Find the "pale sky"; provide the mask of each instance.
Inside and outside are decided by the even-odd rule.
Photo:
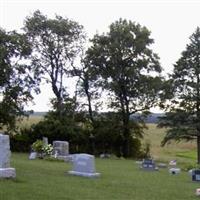
[[[189,41],[189,37],[195,30],[197,26],[200,26],[200,0],[122,0],[0,0],[0,26],[7,31],[18,30],[22,27],[25,17],[29,15],[38,9],[44,14],[51,18],[57,14],[69,18],[78,22],[83,26],[90,39],[97,32],[100,34],[108,31],[108,26],[113,22],[117,20],[121,17],[135,22],[147,27],[151,32],[151,38],[153,38],[155,43],[152,47],[155,53],[159,55],[161,64],[166,73],[172,71],[173,65],[180,57],[180,53],[185,49],[186,45]],[[42,85],[42,94],[35,96],[35,105],[28,108],[37,111],[45,111],[49,110],[49,98],[53,95],[50,89],[46,85]]]

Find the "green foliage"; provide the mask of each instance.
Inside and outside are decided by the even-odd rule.
[[[37,140],[31,145],[33,146],[31,146],[34,151],[38,153],[43,153],[43,148],[44,144],[42,140]]]
[[[198,142],[198,148],[197,146],[198,154],[198,163],[200,163],[200,29],[199,26],[190,38],[190,44],[187,45],[186,50],[182,52],[181,58],[178,60],[174,66],[174,70],[171,76],[171,80],[170,81],[172,90],[166,98],[171,100],[169,106],[170,110],[165,116],[161,118],[159,125],[161,127],[169,127],[167,134],[162,143],[164,145],[172,140],[179,141],[183,139],[189,140],[197,138]]]
[[[53,146],[50,144],[44,144],[43,140],[36,140],[31,146],[33,151],[34,151],[43,155],[43,156],[47,156],[51,155],[53,150]]]
[[[53,92],[57,100],[57,108],[61,113],[63,108],[62,104],[67,94],[66,88],[67,86],[63,80],[69,78],[70,67],[81,50],[82,46],[85,36],[83,32],[83,27],[76,22],[60,16],[56,15],[55,19],[49,19],[38,10],[33,13],[33,15],[26,18],[25,23],[24,29],[29,40],[32,45],[33,52],[31,56],[32,68],[35,78],[40,82],[42,78],[48,83],[50,83]]]
[[[109,103],[109,107],[115,110],[119,114],[123,129],[124,145],[123,150],[123,154],[126,158],[130,153],[129,145],[132,126],[131,128],[130,116],[138,112],[147,112],[150,108],[158,103],[159,97],[159,93],[162,87],[162,79],[160,75],[161,69],[158,56],[148,47],[154,42],[150,37],[150,31],[145,27],[130,21],[120,19],[110,25],[110,29],[108,33],[100,35],[96,34],[91,41],[93,45],[87,50],[86,59],[90,65],[91,68],[98,73],[98,77],[101,83],[102,88],[107,91],[110,100]],[[136,122],[134,126],[138,127]]]
[[[1,29],[0,30],[0,98],[1,96],[0,105],[0,126],[4,126],[9,130],[15,128],[16,123],[16,119],[26,114],[24,110],[24,107],[28,101],[32,100],[32,96],[31,92],[35,89],[38,92],[38,88],[35,87],[36,83],[30,73],[30,66],[27,65],[25,61],[27,57],[31,52],[30,44],[28,42],[25,36],[17,33],[13,31],[8,33]]]

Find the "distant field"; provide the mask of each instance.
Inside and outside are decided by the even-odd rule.
[[[19,121],[18,125],[21,127],[29,127],[33,124],[35,124],[42,120],[43,118],[43,116],[36,116],[32,115],[27,118],[26,116],[20,123]]]
[[[166,129],[162,128],[163,129],[157,128],[156,124],[148,124],[148,128],[149,129],[145,130],[145,134],[143,142],[148,141],[150,141],[151,147],[151,153],[153,157],[157,160],[166,161],[168,161],[172,159],[176,159],[181,162],[184,163],[192,162],[192,163],[196,161],[196,145],[195,141],[191,142],[185,142],[183,141],[179,143],[173,142],[163,147],[159,146],[161,145],[161,142],[166,133]]]

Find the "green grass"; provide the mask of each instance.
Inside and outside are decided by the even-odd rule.
[[[137,164],[133,160],[101,159],[96,159],[96,165],[97,171],[101,173],[101,178],[91,179],[68,175],[66,172],[72,168],[70,163],[59,162],[44,160],[28,160],[28,155],[24,154],[12,154],[12,161],[11,165],[16,168],[17,176],[16,180],[0,180],[0,199],[3,200],[81,200],[79,199],[88,200],[166,200],[189,200],[198,199],[195,195],[195,191],[199,184],[191,182],[191,177],[185,172],[175,176],[169,174],[167,169],[163,169],[157,172],[147,172],[139,169]]]

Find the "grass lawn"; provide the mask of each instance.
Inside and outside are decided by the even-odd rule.
[[[16,180],[0,180],[0,200],[82,200],[80,199],[89,200],[167,200],[189,200],[200,199],[195,196],[196,188],[200,187],[199,183],[195,183],[191,181],[191,177],[185,171],[178,175],[170,175],[167,169],[162,169],[157,172],[148,172],[140,170],[134,160],[112,159],[96,159],[96,164],[97,172],[101,173],[101,178],[91,179],[67,175],[66,172],[72,168],[72,164],[62,162],[43,160],[28,160],[28,154],[18,154],[14,153],[12,156],[11,166],[16,168],[17,176]]]

